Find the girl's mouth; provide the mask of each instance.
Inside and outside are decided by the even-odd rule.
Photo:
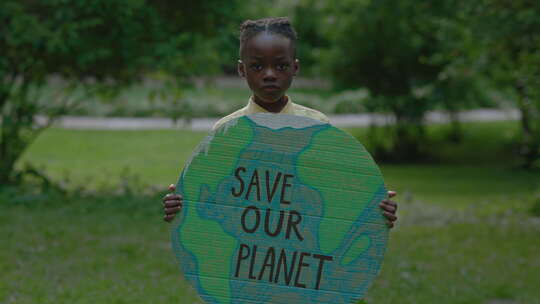
[[[265,91],[277,91],[281,89],[277,86],[273,85],[267,85],[269,86],[264,86],[261,88]]]

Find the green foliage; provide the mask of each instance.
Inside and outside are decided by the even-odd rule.
[[[174,92],[170,98],[174,108],[171,112],[174,118],[185,114],[181,98],[181,88],[188,76],[214,71],[220,58],[217,49],[221,42],[214,38],[226,29],[221,26],[236,7],[236,1],[222,2],[217,0],[193,2],[188,1],[100,0],[93,1],[65,0],[23,1],[8,0],[0,2],[0,23],[2,27],[0,38],[0,108],[1,121],[0,146],[0,183],[13,182],[13,165],[31,142],[60,115],[69,113],[83,100],[94,94],[113,96],[119,87],[141,80],[148,73],[159,70],[168,74],[165,90]],[[61,77],[57,91],[50,95],[46,95],[46,86],[55,78]],[[39,124],[35,120],[37,115],[45,116],[45,123]]]
[[[311,0],[301,0],[294,7],[294,19],[300,21],[298,31],[303,34],[302,48],[310,51],[306,56],[309,63],[316,66],[313,70],[321,72],[326,70],[338,89],[367,87],[372,97],[363,101],[363,110],[393,113],[396,125],[378,134],[372,134],[371,138],[388,137],[393,138],[389,144],[379,145],[377,155],[394,159],[408,159],[421,158],[429,148],[425,145],[424,116],[427,111],[435,108],[447,110],[453,126],[447,137],[454,142],[461,140],[463,133],[457,114],[462,109],[491,106],[511,100],[522,113],[522,132],[519,138],[525,168],[539,163],[540,152],[540,2],[528,0],[509,1],[505,0],[466,1],[460,0],[429,1],[420,4],[416,1],[355,1],[323,2]]]
[[[329,41],[328,37],[324,35],[320,28],[320,21],[324,20],[325,14],[322,1],[304,0],[298,2],[292,9],[293,22],[298,35],[297,52],[297,57],[300,59],[302,75],[307,75],[319,78],[323,78],[321,66],[319,62],[320,52],[329,46]]]
[[[175,113],[177,118],[210,117],[223,117],[245,106],[251,93],[248,89],[231,87],[221,88],[212,83],[199,87],[177,89],[173,87],[167,90],[162,87],[158,90],[142,85],[135,85],[127,88],[109,101],[98,100],[82,104],[73,111],[73,115],[96,117],[102,116],[117,117],[172,117]],[[302,88],[298,89],[292,88],[287,93],[294,102],[319,110],[327,114],[340,113],[356,113],[364,111],[363,102],[368,96],[367,91],[363,89],[339,92],[333,92],[318,88]]]
[[[150,68],[171,66],[171,70],[178,69],[180,73],[188,72],[180,69],[189,67],[193,56],[189,56],[189,52],[200,35],[200,30],[208,30],[207,19],[191,24],[184,19],[169,19],[183,21],[169,21],[166,14],[172,11],[186,13],[182,10],[167,9],[166,1],[153,1],[154,5],[149,5],[144,1],[67,1],[50,0],[35,2],[3,1],[1,9],[4,26],[1,43],[4,54],[2,71],[7,76],[15,73],[44,81],[48,75],[59,74],[67,78],[83,79],[94,76],[98,81],[109,77],[119,81],[132,80],[141,76],[140,72]],[[182,28],[190,24],[193,32],[189,32]]]
[[[425,138],[423,122],[424,114],[435,107],[437,100],[433,95],[444,94],[445,87],[455,92],[452,96],[444,95],[451,102],[461,98],[466,92],[453,89],[457,84],[450,85],[457,73],[449,73],[451,58],[447,55],[448,38],[460,38],[467,32],[455,24],[456,7],[452,1],[443,1],[419,3],[415,1],[342,1],[329,4],[323,9],[326,13],[322,21],[321,31],[330,42],[328,49],[320,55],[339,88],[368,88],[372,96],[365,105],[368,110],[389,112],[393,113],[396,124],[389,134],[393,139],[388,156],[399,159],[412,159],[422,156],[422,148],[420,144]],[[468,80],[461,80],[462,85]]]
[[[504,0],[486,0],[469,3],[468,10],[470,25],[473,29],[474,37],[481,49],[475,56],[485,61],[483,72],[490,77],[501,92],[506,93],[505,97],[514,101],[521,114],[522,133],[520,140],[524,167],[532,167],[540,158],[540,2],[527,0],[508,1]]]

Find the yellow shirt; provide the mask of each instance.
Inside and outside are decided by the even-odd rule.
[[[328,117],[324,114],[316,110],[300,105],[293,103],[289,96],[287,96],[288,100],[287,104],[283,108],[280,112],[274,114],[288,114],[307,117],[324,122],[329,123]],[[254,102],[253,97],[250,97],[248,104],[243,108],[232,113],[222,118],[214,124],[212,130],[216,129],[226,122],[239,117],[257,113],[271,113]]]

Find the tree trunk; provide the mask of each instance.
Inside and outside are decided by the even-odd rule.
[[[2,157],[0,164],[0,185],[5,185],[9,184],[12,180],[12,175],[14,167],[14,163],[16,163],[11,159],[7,159],[3,157],[3,154]]]
[[[450,131],[448,136],[450,141],[454,143],[458,143],[462,141],[463,137],[463,134],[460,121],[459,118],[459,112],[453,109],[449,111],[450,125]]]
[[[35,112],[34,107],[27,107],[28,89],[28,84],[23,83],[18,90],[17,95],[11,95],[5,98],[15,98],[18,100],[6,100],[6,103],[9,103],[9,107],[1,109],[0,142],[0,185],[4,185],[13,182],[13,175],[16,163],[30,142],[36,130],[33,129],[33,119]]]
[[[2,114],[0,117],[2,120],[0,126],[0,186],[8,183],[9,179],[10,172],[12,171],[12,165],[10,166],[7,159],[7,146],[4,137],[4,124],[5,120]],[[3,108],[7,101],[8,97],[5,90],[0,91],[0,114],[5,113]]]
[[[540,143],[538,143],[534,133],[531,120],[532,110],[530,102],[526,94],[524,85],[518,83],[515,87],[518,94],[518,106],[520,113],[520,122],[523,136],[521,146],[521,154],[524,160],[523,167],[528,169],[532,167],[534,163],[540,156],[539,147],[540,149]]]
[[[416,161],[422,159],[421,147],[421,143],[424,137],[424,127],[421,120],[413,119],[407,119],[402,117],[396,116],[395,134],[393,150],[393,154],[396,161]]]
[[[11,182],[15,164],[20,155],[24,149],[20,149],[26,145],[20,135],[20,126],[16,117],[15,113],[3,113],[0,136],[0,183],[2,186]]]

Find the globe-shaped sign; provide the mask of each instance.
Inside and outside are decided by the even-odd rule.
[[[378,168],[365,148],[350,135],[328,124],[304,117],[261,113],[242,117],[228,122],[205,138],[187,163],[179,179],[177,190],[184,198],[184,207],[172,229],[172,245],[184,275],[205,302],[213,304],[293,303],[353,303],[363,297],[380,268],[388,238],[388,231],[379,204],[386,194],[383,178]]]

